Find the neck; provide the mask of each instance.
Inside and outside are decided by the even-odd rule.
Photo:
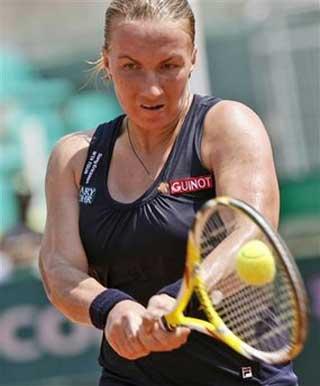
[[[154,152],[158,148],[162,149],[171,146],[178,134],[181,128],[184,121],[186,115],[189,109],[192,99],[191,95],[188,94],[180,111],[176,118],[166,126],[156,130],[150,130],[140,127],[133,122],[127,117],[124,123],[124,129],[129,132],[130,138],[135,149],[140,154],[149,154]]]

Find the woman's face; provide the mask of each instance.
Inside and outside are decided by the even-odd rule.
[[[188,79],[194,65],[196,53],[193,47],[190,35],[183,29],[180,23],[152,21],[135,21],[131,22],[119,21],[114,23],[109,50],[104,52],[105,67],[112,78],[117,96],[124,111],[135,124],[145,129],[163,128],[174,124],[179,114],[184,107],[186,102]]]

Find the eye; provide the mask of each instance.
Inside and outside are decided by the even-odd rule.
[[[128,63],[127,63],[123,65],[123,68],[127,70],[134,70],[138,68],[137,64],[132,62]]]
[[[162,66],[163,69],[168,70],[172,70],[177,68],[178,66],[176,64],[172,63],[164,63]]]

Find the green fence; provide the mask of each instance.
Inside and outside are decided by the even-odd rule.
[[[295,361],[295,370],[299,376],[300,380],[300,386],[319,386],[319,374],[316,367],[319,366],[320,350],[320,257],[306,257],[298,259],[298,263],[301,273],[302,273],[309,296],[310,306],[310,322],[309,326],[310,328],[306,346],[303,352]]]
[[[79,378],[91,379],[92,383],[86,382],[85,386],[97,384],[98,372],[98,367],[96,362],[100,337],[94,329],[85,327],[70,323],[49,304],[39,280],[31,276],[17,282],[11,282],[0,287],[0,385],[18,385],[22,386],[31,385],[50,385],[49,379],[53,380],[58,377],[67,377],[76,380],[74,384],[81,385]],[[72,384],[61,380],[56,383],[62,386]]]
[[[64,386],[93,386],[97,384],[99,370],[96,362],[100,336],[96,331],[69,322],[48,303],[41,284],[39,280],[31,276],[17,282],[11,282],[0,287],[0,386],[51,386],[55,385]],[[299,376],[301,386],[317,386],[318,374],[315,370],[319,360],[320,326],[320,258],[299,258],[298,263],[306,284],[310,299],[310,332],[306,347],[301,355],[295,362],[295,369]]]

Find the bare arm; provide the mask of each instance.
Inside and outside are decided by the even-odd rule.
[[[79,211],[78,206],[78,186],[79,172],[85,160],[87,148],[86,136],[82,134],[75,134],[61,140],[54,150],[49,161],[46,178],[47,219],[45,231],[40,253],[40,268],[48,297],[55,306],[70,319],[76,322],[90,324],[89,307],[93,299],[105,289],[93,278],[88,275],[88,268],[87,259],[80,238],[78,228]]]
[[[202,156],[206,167],[213,171],[215,177],[217,196],[225,195],[244,200],[259,211],[277,228],[279,213],[279,192],[272,151],[269,139],[263,124],[259,118],[252,110],[240,103],[229,101],[223,101],[213,107],[206,117],[204,135],[202,146]]]
[[[218,196],[225,195],[244,200],[259,211],[276,227],[278,223],[279,207],[279,196],[278,185],[270,142],[263,124],[257,115],[247,107],[237,102],[224,101],[211,108],[205,120],[204,134],[202,144],[202,159],[205,166],[214,173],[216,185],[216,192]],[[217,255],[226,257],[226,250],[230,256],[234,256],[234,249],[247,238],[252,236],[251,230],[245,225],[238,230],[220,244],[225,253],[221,253],[220,246],[216,254],[212,254],[212,259],[207,259],[207,264],[213,267],[205,269],[209,280],[211,272],[215,278],[215,282],[226,273],[230,264],[229,259],[219,259],[217,266],[212,263]],[[162,293],[151,298],[148,306],[150,320],[156,314],[162,315],[165,311],[174,305],[173,299]]]
[[[63,139],[54,150],[49,161],[46,180],[47,218],[45,232],[41,248],[39,263],[44,285],[48,296],[53,305],[72,321],[92,325],[89,313],[90,306],[94,299],[107,288],[88,275],[88,263],[81,241],[79,233],[79,211],[78,196],[80,176],[86,157],[88,145],[88,137],[84,134],[76,134]],[[104,331],[105,337],[116,352],[127,359],[135,359],[149,354],[150,349],[144,346],[137,337],[145,310],[143,306],[131,300],[121,300],[112,307],[108,315]]]

